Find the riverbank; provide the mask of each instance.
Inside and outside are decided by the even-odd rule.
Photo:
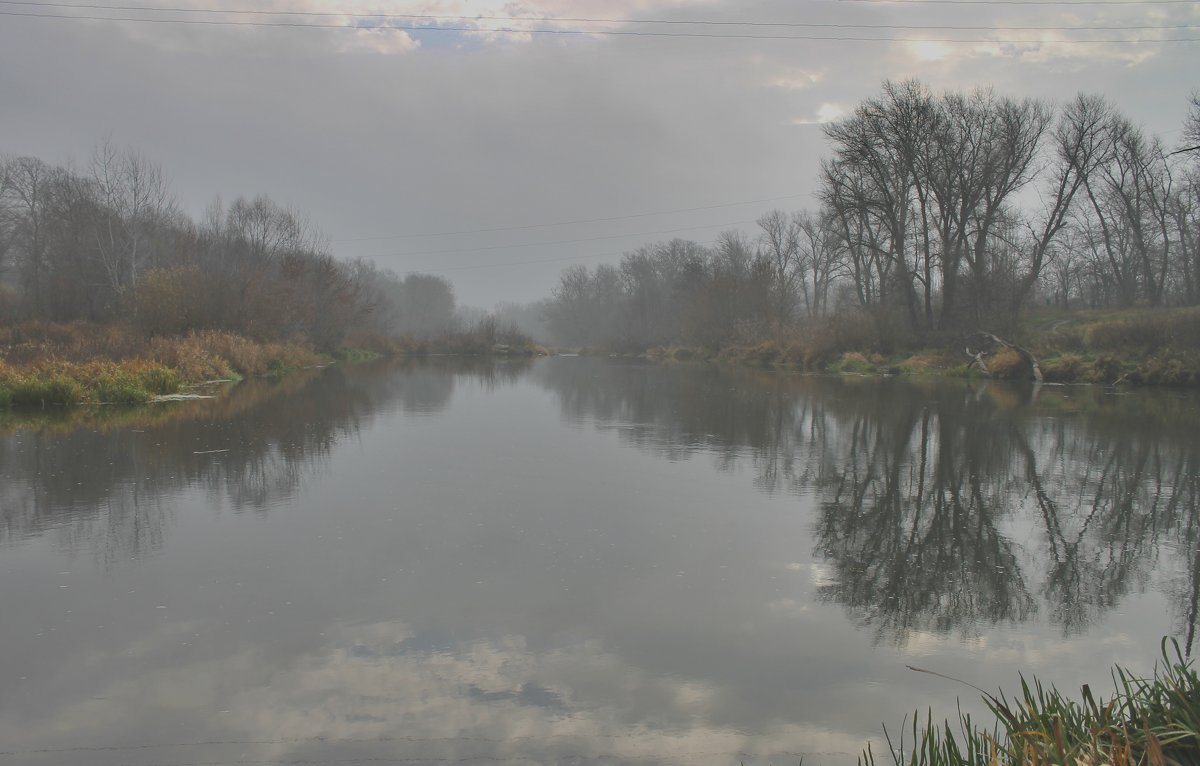
[[[895,341],[860,318],[833,318],[787,338],[713,349],[679,346],[650,348],[642,355],[656,361],[705,361],[802,370],[809,372],[856,374],[934,375],[1019,380],[1034,380],[1033,360],[1045,382],[1200,386],[1200,308],[1134,309],[1117,312],[1047,312],[1030,316],[1015,327],[1000,330],[978,329],[1001,337],[987,338],[975,333]]]
[[[874,766],[877,762],[908,766],[1036,766],[1062,764],[1128,766],[1200,763],[1200,678],[1176,642],[1163,639],[1162,657],[1151,678],[1143,678],[1119,666],[1111,673],[1117,689],[1111,698],[1098,701],[1089,685],[1083,686],[1078,701],[1041,682],[1022,678],[1020,695],[1011,699],[983,692],[983,700],[997,720],[995,728],[985,728],[965,714],[956,721],[934,722],[931,717],[914,714],[910,727],[895,738],[887,732],[890,753],[876,755],[869,746],[859,761],[860,766]]]
[[[304,341],[268,342],[229,332],[209,330],[173,336],[149,336],[128,325],[27,322],[0,327],[0,408],[88,404],[142,404],[209,382],[282,375],[298,370],[338,363],[356,363],[380,358],[439,354],[489,356],[530,356],[548,353],[545,349],[527,341],[500,343],[490,333],[462,332],[429,341],[359,334],[333,353],[321,353]]]
[[[129,327],[80,323],[64,324],[28,322],[0,328],[0,406],[39,406],[85,404],[140,404],[159,396],[176,394],[186,387],[214,380],[236,380],[247,377],[270,375],[328,363],[330,359],[302,343],[264,343],[230,332],[206,331],[180,336],[146,336]]]

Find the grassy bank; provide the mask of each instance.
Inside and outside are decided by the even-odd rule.
[[[234,333],[210,330],[171,336],[150,336],[129,325],[26,322],[0,327],[0,408],[84,404],[139,404],[204,382],[276,375],[333,362],[354,363],[385,357],[434,355],[509,356],[545,355],[547,350],[525,339],[477,328],[428,340],[372,334],[354,334],[332,357],[319,353],[305,341],[265,342]]]
[[[328,363],[328,359],[303,343],[265,343],[231,333],[210,331],[172,337],[146,337],[132,328],[79,323],[61,324],[30,322],[0,328],[0,406],[37,407],[56,405],[114,403],[127,404],[146,403],[156,396],[178,393],[183,387],[213,380],[227,380],[282,373],[288,370]]]
[[[935,723],[930,716],[914,716],[911,726],[898,739],[888,735],[889,753],[876,755],[869,747],[860,759],[860,766],[888,763],[902,766],[1034,766],[1068,764],[1073,766],[1200,765],[1200,679],[1175,642],[1163,641],[1162,659],[1151,678],[1142,678],[1121,667],[1114,668],[1115,694],[1106,700],[1098,701],[1089,686],[1083,686],[1078,699],[1022,678],[1020,695],[1012,699],[985,693],[983,699],[998,723],[992,728],[981,727],[964,713],[954,722]]]
[[[1033,314],[1016,326],[993,331],[1030,352],[1037,360],[1046,382],[1079,383],[1130,383],[1151,385],[1200,386],[1200,308],[1177,309],[1133,309],[1124,311]],[[987,376],[999,379],[1030,380],[1033,372],[1027,359],[1016,350],[995,344],[988,348],[973,347],[971,351],[983,351],[986,375],[965,351],[969,341],[967,335],[938,334],[922,338],[898,335],[892,326],[864,315],[849,315],[818,322],[780,339],[714,349],[675,346],[651,348],[645,356],[660,361],[713,361],[831,373]]]

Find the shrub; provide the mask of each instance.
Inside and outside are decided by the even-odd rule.
[[[32,373],[16,377],[11,384],[11,400],[13,404],[27,406],[66,405],[79,403],[85,398],[82,386],[76,381],[64,375],[55,374],[44,377]]]
[[[1144,352],[1153,352],[1166,347],[1200,348],[1200,309],[1191,308],[1175,310],[1157,310],[1130,317],[1094,322],[1086,328],[1086,345],[1093,350],[1109,350],[1134,349]]]
[[[847,352],[841,356],[840,360],[831,367],[832,371],[845,374],[861,374],[873,372],[876,368],[862,353],[856,352]]]
[[[226,379],[233,376],[233,371],[225,360],[208,349],[196,335],[174,338],[152,338],[149,344],[149,357],[155,361],[176,371],[182,380],[193,383],[216,379]]]
[[[197,326],[198,317],[193,309],[198,299],[197,286],[202,283],[203,275],[196,267],[179,266],[168,268],[153,269],[141,275],[132,297],[136,310],[137,321],[147,334],[179,334]]]
[[[906,374],[923,375],[943,373],[948,365],[945,359],[931,353],[911,355],[896,366],[898,371]]]
[[[1130,373],[1130,377],[1134,382],[1170,386],[1188,386],[1200,384],[1200,354],[1193,352],[1175,352],[1165,351],[1147,360]]]
[[[139,383],[150,393],[156,395],[166,395],[178,392],[181,386],[180,376],[174,371],[160,364],[144,363],[136,368],[136,373]]]
[[[94,401],[102,403],[134,404],[147,403],[152,397],[151,393],[141,384],[136,375],[126,370],[115,370],[96,379],[92,392],[92,397]]]
[[[1058,357],[1042,360],[1041,366],[1045,380],[1049,382],[1072,382],[1079,381],[1085,378],[1087,366],[1084,360],[1076,354],[1070,353],[1065,353]]]
[[[1001,379],[1015,380],[1028,379],[1032,375],[1030,365],[1020,353],[1010,348],[1003,348],[988,361],[988,368],[993,377]]]
[[[1123,365],[1119,359],[1110,355],[1102,355],[1093,362],[1091,370],[1086,376],[1087,382],[1113,382],[1120,378],[1123,370]]]

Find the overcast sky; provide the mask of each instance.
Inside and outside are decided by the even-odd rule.
[[[92,0],[85,11],[63,2],[0,3],[0,152],[83,166],[100,138],[140,150],[163,166],[184,209],[197,216],[211,199],[264,193],[309,215],[341,257],[368,256],[398,272],[425,271],[452,278],[461,303],[484,307],[546,296],[565,265],[609,263],[643,242],[680,236],[707,243],[723,228],[751,228],[766,209],[811,207],[818,162],[826,150],[819,123],[841,116],[888,78],[918,77],[937,90],[989,85],[1002,92],[1062,101],[1081,91],[1102,92],[1148,130],[1177,143],[1189,93],[1200,85],[1200,41],[1200,17],[1200,2],[974,2],[895,0],[528,0],[335,2],[331,0]],[[548,18],[556,20],[367,18],[368,13]],[[200,12],[105,10],[98,6],[204,9]],[[155,23],[54,17],[75,15],[156,19]],[[522,34],[470,31],[499,27],[559,31]],[[756,22],[751,24],[677,24],[670,21]],[[886,38],[882,40],[795,39],[816,37]],[[399,29],[433,25],[454,29]]]

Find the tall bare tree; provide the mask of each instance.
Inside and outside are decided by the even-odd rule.
[[[103,224],[97,235],[100,259],[107,272],[112,289],[119,294],[137,286],[139,272],[145,268],[147,246],[152,230],[174,212],[175,204],[162,168],[135,150],[118,150],[111,141],[105,140],[94,151],[90,166],[91,176],[103,209]]]

